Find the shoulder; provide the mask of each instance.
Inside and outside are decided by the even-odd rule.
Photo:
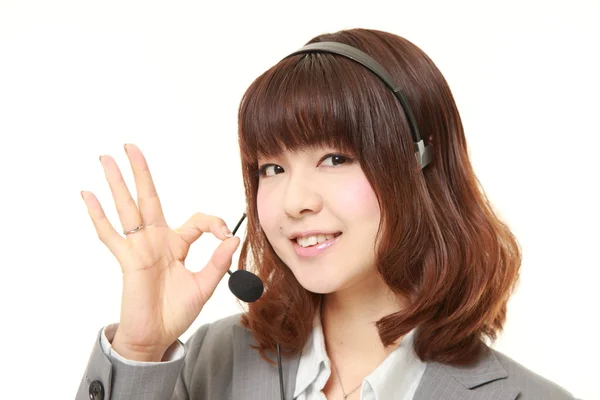
[[[198,331],[205,329],[212,335],[227,334],[232,331],[234,327],[244,328],[242,327],[241,322],[242,313],[238,313],[214,321],[210,323],[204,325],[199,328]]]
[[[242,314],[238,313],[200,326],[186,342],[185,345],[187,353],[191,353],[197,355],[201,348],[214,349],[222,349],[226,347],[231,347],[234,335],[234,330],[237,328],[245,329],[241,324],[241,318]]]
[[[447,364],[429,363],[421,382],[422,390],[422,398],[429,398],[425,395],[433,395],[441,390],[452,391],[457,394],[456,398],[484,399],[488,400],[492,398],[506,400],[510,399],[527,400],[574,400],[573,395],[555,383],[530,370],[501,352],[488,347],[474,364],[460,366]]]
[[[532,371],[506,355],[496,350],[492,349],[490,350],[498,362],[506,372],[507,377],[504,383],[512,387],[518,388],[521,392],[519,399],[528,400],[528,399],[561,400],[565,400],[574,399],[573,395],[557,384],[547,379]]]

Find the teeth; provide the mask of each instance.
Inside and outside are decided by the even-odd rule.
[[[302,247],[307,247],[315,245],[319,243],[321,243],[334,238],[336,236],[332,234],[323,235],[321,234],[318,235],[314,235],[305,237],[302,237],[296,238],[296,242]]]

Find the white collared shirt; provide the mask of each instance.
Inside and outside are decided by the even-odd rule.
[[[426,364],[420,360],[414,352],[413,345],[414,330],[406,335],[395,350],[391,352],[379,366],[363,380],[360,395],[360,400],[411,400],[421,380]],[[326,352],[323,332],[319,313],[317,312],[314,319],[312,333],[304,347],[302,352],[296,377],[295,391],[293,396],[294,400],[325,400],[326,398],[322,391],[331,374],[331,364]],[[139,362],[126,359],[113,350],[111,344],[118,324],[113,324],[105,327],[101,336],[101,346],[104,353],[117,358],[127,364],[140,366],[158,364],[157,362]],[[178,359],[184,356],[184,347],[177,341],[164,356],[163,361],[169,361]]]
[[[364,378],[360,392],[360,400],[412,400],[427,365],[419,359],[413,348],[413,338],[415,329],[406,335],[399,344],[371,374]],[[323,331],[319,314],[317,311],[313,324],[313,331],[302,352],[296,379],[296,383],[293,398],[297,400],[325,400],[326,398],[322,391],[331,374],[331,364],[326,352]],[[349,391],[353,388],[344,388]]]

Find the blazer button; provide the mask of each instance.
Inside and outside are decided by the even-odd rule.
[[[89,396],[90,400],[104,400],[104,389],[103,384],[99,381],[97,380],[93,380],[95,381],[92,381],[89,387]]]

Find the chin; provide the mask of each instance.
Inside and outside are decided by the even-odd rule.
[[[274,250],[286,266],[291,270],[299,284],[305,289],[310,292],[318,294],[328,294],[340,291],[359,283],[369,275],[366,271],[353,265],[345,259],[340,259],[333,253],[312,259],[299,260],[295,254],[289,254],[284,251],[280,251]],[[347,267],[342,269],[341,264]]]
[[[320,294],[329,294],[337,291],[341,288],[333,282],[311,280],[302,280],[298,279],[301,286],[308,291],[313,293]]]
[[[292,271],[301,286],[308,291],[318,294],[328,294],[336,292],[346,287],[347,282],[344,281],[340,275],[334,271],[325,271],[321,268],[316,271],[309,268],[305,268],[301,271],[292,269]]]

